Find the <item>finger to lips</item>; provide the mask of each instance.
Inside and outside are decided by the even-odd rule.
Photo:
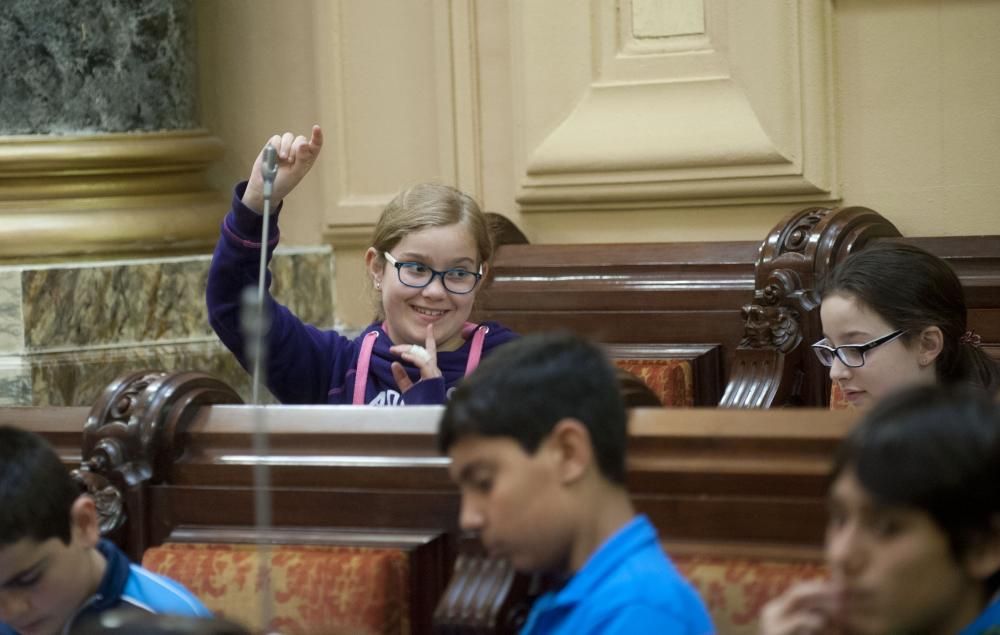
[[[433,324],[428,324],[426,329],[425,342],[425,350],[431,358],[436,358],[436,342],[433,331]]]

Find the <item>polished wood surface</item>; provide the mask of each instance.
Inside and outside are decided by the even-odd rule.
[[[577,245],[505,245],[498,250],[494,266],[494,280],[480,298],[480,317],[497,320],[521,333],[568,329],[610,345],[612,356],[625,357],[628,351],[645,351],[652,356],[690,359],[695,376],[696,405],[715,405],[722,396],[730,358],[744,331],[739,310],[754,290],[754,264],[759,243],[746,242]]]
[[[25,426],[51,439],[70,469],[82,465],[107,488],[117,489],[119,505],[101,507],[122,517],[109,534],[137,560],[146,548],[166,542],[254,542],[394,547],[405,551],[410,562],[411,622],[416,633],[428,632],[459,552],[458,493],[447,475],[448,459],[438,453],[435,436],[442,407],[247,406],[198,403],[198,397],[225,398],[227,394],[211,377],[185,374],[133,377],[131,385],[117,383],[107,394],[130,394],[132,407],[107,409],[108,399],[101,399],[89,412],[79,408],[0,408],[0,421]],[[834,447],[855,420],[854,412],[804,409],[753,410],[636,408],[632,409],[627,482],[638,510],[649,515],[670,550],[685,553],[816,559],[823,538],[825,478]],[[509,625],[509,611],[523,610],[515,600],[527,593],[527,581],[506,569],[466,554],[459,569],[464,575],[498,577],[491,585],[478,578],[455,581],[467,591],[448,596]],[[262,533],[254,527],[255,467],[268,466],[273,525]],[[253,434],[261,419],[268,432],[266,454],[255,455]],[[455,611],[442,608],[438,618],[444,628],[454,626]],[[81,452],[72,450],[74,433]]]
[[[970,327],[981,337],[984,347],[1000,357],[1000,236],[902,237],[896,226],[876,211],[862,207],[811,207],[797,211],[778,223],[762,241],[693,243],[563,245],[512,244],[498,248],[492,284],[483,292],[479,317],[498,320],[522,333],[565,328],[580,333],[613,347],[634,347],[669,356],[669,347],[701,347],[712,355],[691,358],[695,373],[696,405],[718,404],[734,408],[765,408],[781,406],[825,407],[829,403],[830,383],[827,372],[807,347],[822,337],[815,284],[848,255],[880,240],[899,240],[917,245],[944,259],[956,270],[966,291]]]
[[[435,433],[441,407],[377,408],[358,407],[198,405],[183,432],[184,449],[166,472],[145,482],[151,509],[137,510],[155,519],[138,550],[169,539],[178,531],[209,527],[236,530],[253,526],[252,500],[255,464],[267,464],[274,495],[274,525],[280,527],[392,531],[456,530],[458,495],[447,474],[448,459],[437,452]],[[822,516],[826,472],[834,447],[856,418],[855,412],[814,409],[753,410],[636,408],[632,410],[627,483],[639,509],[649,513],[668,541],[740,542],[765,548],[775,545],[816,547],[821,539],[820,524],[811,520],[815,511]],[[79,461],[68,442],[73,426],[80,426],[76,437],[82,444],[83,408],[48,407],[44,408],[0,408],[0,421],[36,430],[55,443],[68,466],[75,467]],[[252,448],[255,417],[263,415],[268,431],[268,455],[259,459]],[[756,512],[774,508],[798,510],[792,519],[771,519]]]

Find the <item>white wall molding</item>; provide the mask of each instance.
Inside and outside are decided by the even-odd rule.
[[[513,3],[515,102],[519,106],[518,201],[523,211],[645,209],[698,205],[827,200],[835,197],[830,28],[831,0],[764,1],[724,0],[670,0],[675,16],[661,15],[664,6],[644,0],[548,0],[543,3],[519,0]],[[638,38],[633,23],[641,25]]]
[[[384,207],[404,187],[427,181],[450,184],[477,196],[482,189],[475,4],[473,0],[435,0],[431,2],[398,3],[394,1],[360,2],[342,0],[317,3],[316,52],[319,63],[316,80],[322,120],[326,122],[327,144],[323,159],[325,165],[324,200],[334,202],[324,211],[324,240],[343,246],[357,246],[366,227],[370,231]]]

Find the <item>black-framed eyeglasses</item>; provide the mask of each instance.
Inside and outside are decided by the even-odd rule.
[[[836,356],[845,366],[855,368],[863,366],[865,362],[865,353],[883,344],[890,342],[905,333],[905,329],[900,329],[863,344],[852,344],[833,347],[829,345],[825,339],[813,344],[812,348],[823,365],[831,367]]]
[[[469,271],[463,268],[454,268],[443,271],[438,271],[420,262],[400,262],[388,252],[383,252],[385,258],[397,271],[399,281],[404,285],[413,288],[423,288],[429,286],[436,276],[441,278],[442,284],[447,291],[454,294],[467,294],[473,291],[483,275],[481,264],[478,272]]]

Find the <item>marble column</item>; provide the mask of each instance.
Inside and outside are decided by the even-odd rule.
[[[205,284],[210,255],[166,256],[141,260],[137,259],[0,266],[0,405],[91,405],[106,385],[122,373],[148,369],[169,371],[196,370],[210,373],[228,382],[249,402],[250,378],[218,341],[208,323],[204,299]],[[328,326],[332,318],[333,269],[331,248],[327,246],[279,249],[271,263],[274,296],[308,323]]]
[[[247,377],[217,341],[207,323],[203,297],[210,252],[228,204],[228,194],[212,190],[204,171],[223,154],[223,143],[198,125],[194,0],[3,0],[0,4],[0,208],[0,405],[89,405],[115,375],[136,370],[202,370],[218,374],[246,392]],[[275,258],[276,282],[284,287],[285,301],[306,319],[325,327],[332,318],[332,257],[328,249],[288,251]]]
[[[0,52],[5,70],[0,76],[0,260],[137,253],[191,252],[213,243],[223,197],[207,185],[203,171],[223,154],[222,143],[197,124],[196,56],[193,1],[189,0],[104,0],[96,3],[73,0],[6,0],[0,4]]]

